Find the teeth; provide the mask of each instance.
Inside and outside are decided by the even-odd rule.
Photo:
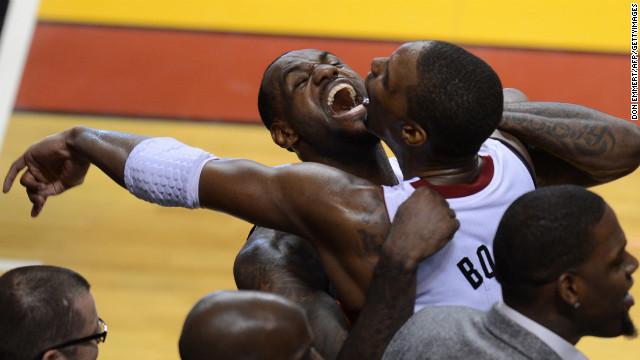
[[[356,106],[350,110],[346,112],[341,114],[337,114],[335,111],[331,110],[331,114],[334,116],[342,118],[347,117],[360,111],[364,109],[364,107],[362,104]]]
[[[333,88],[330,92],[328,97],[327,104],[329,107],[333,105],[335,95],[341,90],[347,88],[351,97],[355,104],[356,94],[356,93],[352,86],[348,84],[340,84]]]
[[[359,105],[355,107],[346,113],[348,115],[349,115],[356,112],[361,111],[359,110],[365,107],[363,105]]]

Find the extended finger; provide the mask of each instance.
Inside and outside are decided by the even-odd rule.
[[[43,207],[45,202],[46,202],[47,197],[42,195],[41,193],[35,190],[33,190],[27,189],[27,193],[30,201],[33,205],[31,213],[31,217],[35,217],[39,214]]]
[[[41,211],[44,205],[44,203],[40,204],[34,204],[32,208],[31,215],[31,217],[37,217]]]
[[[17,175],[26,165],[24,158],[25,157],[21,157],[15,161],[11,166],[5,178],[3,186],[3,193],[7,193],[10,189]]]

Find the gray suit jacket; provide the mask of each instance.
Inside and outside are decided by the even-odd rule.
[[[392,339],[384,354],[383,360],[420,359],[560,359],[559,355],[537,337],[496,310],[495,305],[487,312],[460,306],[435,306],[427,307],[414,314]]]

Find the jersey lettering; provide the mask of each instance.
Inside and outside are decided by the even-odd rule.
[[[483,283],[483,279],[479,272],[474,268],[473,264],[468,257],[464,257],[462,260],[457,263],[457,266],[473,288],[475,290]]]
[[[485,245],[482,245],[478,248],[476,253],[481,264],[484,274],[486,278],[493,278],[495,275],[493,270],[495,266],[489,250]]]
[[[474,290],[478,289],[483,282],[483,277],[478,270],[476,270],[472,262],[468,257],[465,257],[457,263],[457,266]],[[495,276],[494,269],[495,265],[489,250],[485,245],[481,245],[476,252],[477,257],[481,265],[485,278],[492,278]]]

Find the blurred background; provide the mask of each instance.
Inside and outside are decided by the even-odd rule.
[[[631,3],[622,1],[509,1],[505,0],[324,2],[237,0],[91,0],[5,0],[0,3],[0,18],[4,20],[0,35],[0,173],[5,174],[11,164],[32,142],[78,124],[156,136],[170,136],[222,156],[245,157],[270,165],[298,161],[291,154],[275,146],[260,122],[256,105],[259,82],[266,66],[283,52],[304,48],[328,49],[365,77],[373,57],[389,56],[403,42],[422,39],[440,39],[460,44],[489,63],[499,74],[505,87],[521,88],[533,101],[561,101],[581,104],[629,120],[631,68]],[[177,341],[184,318],[194,302],[210,291],[235,288],[232,273],[233,261],[251,226],[229,216],[208,211],[162,208],[136,200],[94,168],[82,186],[56,198],[50,198],[39,218],[30,218],[30,203],[19,184],[0,198],[0,272],[20,264],[43,263],[69,267],[81,273],[92,283],[100,316],[109,324],[109,338],[100,348],[100,359],[178,359]],[[604,197],[617,213],[629,239],[630,251],[640,257],[640,227],[636,211],[640,202],[640,171],[625,178],[593,189]],[[638,340],[585,338],[577,345],[591,359],[636,359],[640,351]],[[640,311],[632,308],[632,316],[640,327]],[[640,299],[638,285],[632,291]]]

